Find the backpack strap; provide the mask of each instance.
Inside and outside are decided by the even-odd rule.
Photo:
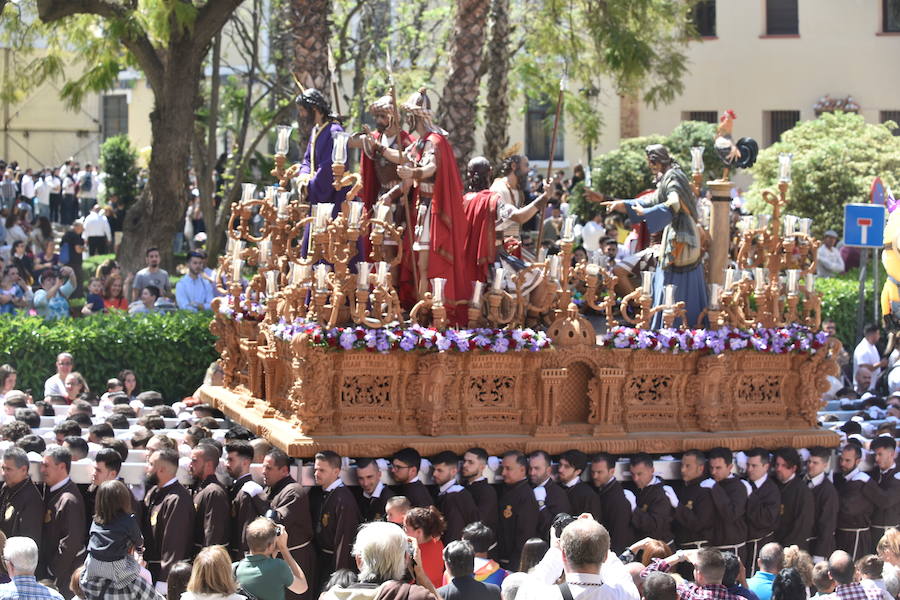
[[[567,582],[563,582],[557,585],[563,600],[574,600],[574,597],[571,591]]]

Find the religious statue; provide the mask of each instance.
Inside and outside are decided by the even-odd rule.
[[[670,156],[667,149],[658,143],[646,147],[648,165],[657,182],[656,191],[636,199],[604,201],[611,210],[626,213],[633,222],[644,221],[651,233],[662,230],[662,239],[659,247],[658,266],[653,279],[653,307],[663,304],[665,285],[675,284],[675,302],[685,302],[687,322],[682,325],[695,326],[702,311],[706,308],[708,301],[702,266],[697,204],[690,182],[678,163]],[[662,326],[662,312],[656,312],[650,328],[657,329]],[[673,323],[680,326],[680,318]]]
[[[730,169],[741,168],[749,168],[756,162],[758,147],[756,140],[746,137],[741,138],[735,143],[732,136],[733,122],[737,117],[733,110],[726,110],[720,118],[720,123],[717,129],[714,144],[717,153],[725,166],[722,179],[728,181]]]
[[[311,116],[314,123],[302,162],[291,166],[287,173],[300,192],[301,201],[305,192],[310,205],[332,203],[332,219],[339,214],[347,189],[335,190],[333,183],[332,161],[333,137],[335,133],[344,131],[338,117],[331,113],[329,101],[318,89],[310,88],[303,91],[296,99],[301,123]],[[303,242],[304,256],[308,245],[309,232],[307,227]]]
[[[414,229],[410,226],[412,205],[411,186],[402,182],[397,172],[399,159],[403,150],[413,144],[413,139],[408,132],[402,129],[396,104],[392,95],[385,95],[374,102],[367,108],[375,119],[376,131],[371,134],[367,131],[351,141],[351,146],[361,146],[361,173],[363,181],[363,199],[368,210],[374,215],[376,203],[390,207],[389,217],[396,225],[405,227],[403,239],[403,257],[392,277],[403,305],[407,308],[411,308],[417,297],[412,249]],[[396,256],[397,245],[389,240],[384,246],[388,254],[383,258],[388,262]],[[398,160],[393,162],[385,152],[390,150]]]

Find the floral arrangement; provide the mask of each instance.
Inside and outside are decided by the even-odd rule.
[[[552,347],[546,333],[527,329],[502,330],[485,328],[471,329],[448,329],[441,331],[434,328],[421,326],[416,324],[406,327],[396,324],[391,326],[375,329],[358,326],[325,329],[320,324],[299,319],[291,323],[283,320],[272,326],[273,333],[279,338],[289,341],[299,334],[305,333],[312,345],[343,350],[362,349],[374,352],[386,353],[392,350],[456,351],[461,352],[476,350],[497,353],[516,351],[538,351]]]
[[[255,295],[251,296],[248,303],[247,295],[243,293],[239,295],[238,311],[234,310],[233,296],[226,296],[221,304],[218,312],[236,321],[243,321],[244,319],[256,321],[262,320],[266,312],[266,306],[259,303],[260,299]]]
[[[600,346],[623,349],[646,349],[670,353],[701,351],[717,354],[745,349],[777,354],[792,352],[803,352],[814,353],[826,344],[828,336],[825,332],[815,332],[807,327],[795,325],[781,328],[764,328],[740,329],[725,327],[716,330],[698,329],[674,329],[646,330],[629,327],[615,327],[600,338]]]

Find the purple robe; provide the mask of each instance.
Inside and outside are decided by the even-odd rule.
[[[348,188],[336,191],[333,186],[332,162],[333,133],[345,131],[339,122],[333,121],[324,125],[315,136],[311,133],[305,154],[298,174],[312,174],[308,187],[308,199],[311,206],[320,203],[334,203],[332,218],[338,217]],[[306,255],[307,242],[309,234],[309,225],[304,232],[303,242],[304,256]]]

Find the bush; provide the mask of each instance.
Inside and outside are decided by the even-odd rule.
[[[592,188],[615,198],[633,198],[645,190],[655,187],[646,159],[645,146],[652,144],[664,144],[675,159],[689,175],[691,162],[690,147],[704,145],[705,180],[717,178],[722,174],[722,165],[713,147],[716,126],[710,123],[686,121],[679,124],[669,136],[654,135],[627,139],[622,142],[619,148],[594,159],[592,167]],[[582,202],[579,196],[572,209],[583,221],[589,220],[597,209],[595,204]]]
[[[104,392],[106,381],[125,368],[134,370],[142,390],[157,390],[168,400],[178,400],[193,393],[202,382],[206,368],[219,356],[214,348],[214,338],[209,331],[210,313],[180,312],[131,316],[122,313],[95,315],[89,317],[59,321],[49,324],[37,317],[0,317],[0,363],[11,363],[18,371],[18,388],[32,390],[35,400],[42,399],[44,380],[55,372],[55,359],[58,353],[68,351],[75,356],[75,369],[85,376],[92,391],[98,395]]]
[[[112,195],[117,195],[122,203],[127,208],[134,200],[137,193],[137,179],[139,172],[137,165],[137,152],[132,146],[129,139],[126,135],[118,135],[106,139],[100,147],[100,164],[106,176],[105,182],[107,198]]]
[[[847,273],[831,278],[816,278],[816,290],[822,292],[822,320],[835,320],[837,335],[844,346],[851,352],[858,341],[856,336],[859,277],[859,269],[853,269]],[[865,291],[866,299],[864,307],[864,323],[872,322],[874,318],[873,311],[873,278],[871,269],[867,269],[867,279]],[[883,268],[880,277],[880,284],[885,283]],[[875,290],[875,296],[880,297],[881,289]]]
[[[829,229],[843,231],[843,205],[854,202],[869,202],[872,180],[877,176],[882,178],[885,185],[896,189],[900,170],[900,138],[892,135],[891,129],[895,124],[867,124],[861,115],[847,113],[827,113],[814,120],[802,122],[783,134],[781,141],[760,152],[758,161],[752,170],[754,181],[747,195],[750,209],[755,212],[772,211],[761,199],[762,190],[776,188],[778,181],[778,154],[793,153],[792,182],[788,192],[788,206],[781,211],[813,219],[813,230],[818,235]]]

